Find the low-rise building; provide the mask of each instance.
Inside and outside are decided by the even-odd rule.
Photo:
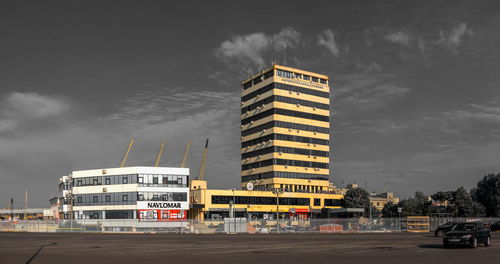
[[[307,188],[295,190],[284,188],[275,188],[265,189],[258,185],[255,189],[250,185],[245,190],[228,189],[230,190],[208,189],[206,180],[193,180],[190,187],[191,191],[191,199],[190,218],[201,220],[218,220],[227,217],[244,217],[250,220],[255,219],[266,219],[270,220],[275,219],[278,211],[280,217],[294,220],[303,219],[307,219],[312,216],[320,216],[324,209],[332,209],[341,208],[341,202],[343,195],[339,194],[334,190],[328,190],[326,185],[324,190],[312,190]],[[310,185],[314,186],[322,183],[325,181],[315,182],[312,179]]]
[[[73,219],[77,220],[98,219],[133,219],[146,222],[164,222],[186,220],[189,207],[189,168],[153,167],[124,167],[122,168],[111,168],[73,171],[70,175],[60,177],[59,191],[58,195],[50,200],[51,207],[58,219]]]
[[[373,208],[375,208],[379,211],[383,209],[386,204],[390,202],[394,204],[398,204],[400,199],[396,197],[395,198],[394,193],[386,192],[387,193],[374,194],[370,194],[370,202]]]

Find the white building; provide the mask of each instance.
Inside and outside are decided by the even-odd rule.
[[[92,219],[135,219],[139,222],[172,222],[187,219],[187,214],[189,207],[189,168],[153,167],[125,167],[123,168],[113,168],[73,171],[70,176],[72,184],[72,189],[65,199],[73,200],[73,212],[75,220]]]

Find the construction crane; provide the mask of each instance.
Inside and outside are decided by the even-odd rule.
[[[134,138],[132,137],[131,139],[128,147],[120,164],[120,168],[124,167],[128,158],[128,156],[134,142]]]
[[[203,180],[204,178],[206,163],[208,149],[208,145],[209,139],[206,139],[206,142],[205,147],[203,151],[201,163],[199,173],[198,180]]]
[[[381,194],[384,193],[386,193],[387,192],[388,182],[386,182],[382,190]]]
[[[159,167],[160,159],[161,161],[161,156],[162,156],[165,143],[165,137],[162,141],[161,145],[160,143],[160,148],[155,161],[154,166],[155,167]]]
[[[186,164],[190,148],[191,144],[191,141],[187,141],[189,142],[186,145],[185,150],[183,155],[179,166],[180,168],[184,168]]]

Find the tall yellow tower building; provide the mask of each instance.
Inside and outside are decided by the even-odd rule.
[[[276,188],[284,189],[290,192],[322,192],[328,189],[329,167],[330,111],[330,92],[328,76],[298,69],[279,65],[274,65],[242,82],[241,103],[241,186],[245,189],[249,182],[257,189],[264,190]]]
[[[279,65],[273,65],[242,82],[241,103],[241,189],[221,190],[208,188],[206,180],[192,180],[190,186],[190,217],[194,219],[202,219],[219,220],[226,217],[232,217],[231,212],[237,217],[245,217],[249,219],[269,219],[275,217],[291,219],[304,219],[323,216],[327,212],[341,208],[342,192],[329,183],[330,98],[329,77],[324,75]]]

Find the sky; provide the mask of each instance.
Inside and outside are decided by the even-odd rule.
[[[381,192],[385,187],[404,199],[418,190],[431,194],[439,190],[453,190],[461,186],[470,189],[487,173],[500,171],[500,27],[500,1],[294,1],[1,1],[0,6],[0,207],[7,207],[12,196],[16,207],[24,207],[24,191],[28,190],[30,207],[48,207],[48,199],[57,193],[58,179],[74,170],[118,167],[131,136],[136,140],[126,165],[152,166],[162,138],[166,138],[166,147],[161,166],[178,166],[187,140],[193,141],[188,163],[192,178],[197,177],[205,138],[210,138],[206,175],[210,188],[238,188],[240,180],[239,127],[241,81],[274,62],[330,76],[332,111],[330,180],[337,186],[356,183],[372,192]]]

